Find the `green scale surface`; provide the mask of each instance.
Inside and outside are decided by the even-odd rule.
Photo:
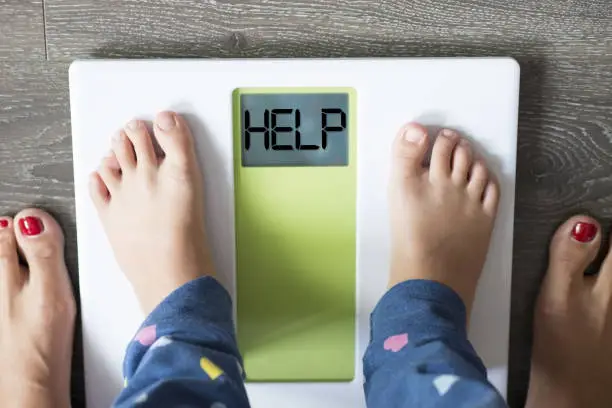
[[[245,369],[248,381],[271,382],[296,381],[352,381],[355,371],[356,297],[356,98],[354,90],[349,88],[240,88],[233,93],[236,256],[237,332],[239,345],[244,357]],[[312,167],[242,167],[241,95],[264,93],[348,93],[348,165]]]

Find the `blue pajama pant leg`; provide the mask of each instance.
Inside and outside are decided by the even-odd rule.
[[[465,328],[465,307],[454,291],[438,283],[425,281],[409,281],[392,288],[381,300],[372,314],[371,342],[364,358],[365,385],[366,399],[370,408],[419,407],[506,407],[503,400],[486,378],[485,368],[467,339]],[[248,408],[249,404],[244,387],[241,357],[237,348],[232,318],[231,301],[228,294],[213,278],[205,277],[186,284],[171,294],[153,311],[128,347],[124,367],[126,386],[115,402],[116,407],[157,406],[220,408]]]
[[[455,292],[446,286],[436,282],[423,280],[412,280],[394,286],[382,297],[371,316],[371,338],[364,357],[365,392],[368,408],[404,408],[411,407],[426,408],[430,407],[443,408],[506,408],[506,404],[495,388],[487,380],[485,367],[467,338],[466,325],[466,310],[463,302]]]
[[[174,291],[149,315],[127,349],[124,364],[125,386],[113,405],[118,408],[131,407],[190,407],[213,408],[249,408],[242,367],[242,359],[238,350],[232,317],[232,303],[229,295],[217,281],[210,277],[203,277],[186,284]]]

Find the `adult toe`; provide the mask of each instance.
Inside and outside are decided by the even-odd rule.
[[[74,313],[74,301],[71,287],[64,258],[64,238],[61,228],[53,217],[46,212],[35,208],[21,210],[15,217],[16,223],[15,234],[19,248],[28,266],[30,284],[39,288],[42,294],[54,294],[65,300],[70,309]]]
[[[558,301],[564,303],[572,290],[584,284],[584,272],[596,257],[601,243],[601,228],[598,222],[591,217],[580,215],[572,217],[559,227],[554,235],[550,245],[549,256],[549,263],[542,290],[541,295],[545,301]]]
[[[13,219],[9,217],[4,216],[0,218],[0,296],[5,300],[10,299],[11,295],[16,292],[23,283],[24,276],[20,267],[15,236],[13,229]]]

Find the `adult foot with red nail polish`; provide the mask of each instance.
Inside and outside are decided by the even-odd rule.
[[[389,188],[392,241],[392,254],[389,286],[411,279],[433,280],[447,285],[460,295],[469,313],[472,306],[476,288],[485,260],[498,207],[500,192],[498,185],[483,161],[475,159],[471,145],[455,131],[447,129],[441,131],[434,144],[429,168],[424,167],[423,162],[431,141],[426,129],[418,124],[407,124],[398,134],[393,146],[393,169]]]
[[[612,254],[608,254],[597,276],[585,275],[585,271],[597,256],[601,242],[601,227],[594,219],[584,216],[577,216],[570,219],[557,230],[550,245],[548,270],[542,284],[535,312],[533,350],[527,408],[601,408],[612,407],[612,395],[608,389],[612,375]]]
[[[0,320],[0,401],[11,406],[39,408],[70,407],[70,380],[74,323],[76,307],[64,259],[64,240],[62,232],[56,221],[48,213],[35,209],[28,209],[17,214],[14,220],[8,217],[0,217]],[[19,253],[27,265],[20,264]]]
[[[113,138],[111,154],[103,159],[98,171],[92,174],[90,181],[90,193],[119,265],[133,286],[144,312],[148,314],[171,292],[182,285],[201,276],[215,274],[205,232],[202,178],[194,151],[194,142],[187,124],[182,117],[173,112],[162,112],[157,116],[153,126],[154,136],[164,154],[157,155],[152,136],[142,121],[131,121]]]

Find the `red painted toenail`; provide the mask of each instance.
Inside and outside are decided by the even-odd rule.
[[[583,243],[587,243],[593,240],[597,234],[598,230],[597,226],[595,224],[583,222],[578,222],[574,227],[571,233],[572,237],[577,241]]]
[[[31,216],[19,219],[19,226],[22,233],[27,236],[32,236],[39,235],[43,230],[43,223],[39,218]]]
[[[4,228],[8,227],[9,223],[8,221],[4,219],[0,219],[0,228]]]

